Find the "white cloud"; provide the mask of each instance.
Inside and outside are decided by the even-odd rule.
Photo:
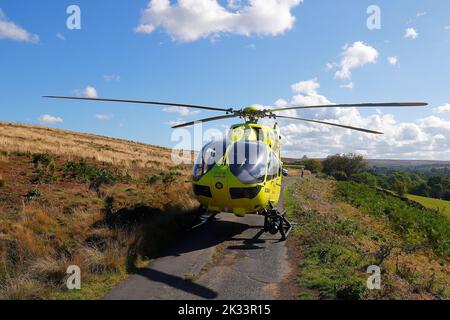
[[[353,82],[349,82],[349,83],[341,85],[340,87],[343,88],[348,89],[352,89],[354,88],[354,84]]]
[[[286,100],[282,99],[279,99],[275,102],[275,106],[281,108],[281,107],[285,107],[289,104],[288,103]]]
[[[117,82],[120,81],[121,77],[119,75],[111,74],[109,75],[103,75],[103,79],[108,82],[112,82],[113,81]]]
[[[445,104],[445,105],[437,107],[438,108],[433,109],[433,112],[439,114],[446,113],[450,113],[450,104]]]
[[[291,111],[290,117],[299,115],[304,118],[315,119],[385,132],[385,135],[380,136],[323,125],[306,123],[298,121],[289,121],[278,119],[282,129],[282,134],[285,138],[284,151],[284,156],[300,157],[306,154],[310,157],[324,157],[331,154],[340,153],[356,152],[364,155],[369,158],[416,159],[425,159],[446,160],[450,159],[450,121],[435,116],[431,116],[413,121],[403,122],[390,114],[383,114],[380,110],[374,109],[372,114],[361,114],[357,108],[323,108]],[[301,93],[293,96],[288,105],[304,105],[333,104],[327,98],[318,92],[319,84],[315,78],[316,85],[314,90],[305,90]]]
[[[418,12],[416,15],[416,17],[421,17],[426,15],[428,13],[426,12]]]
[[[335,69],[337,66],[338,68],[338,64],[336,63],[327,63],[326,65],[326,69],[327,71]]]
[[[98,96],[97,91],[94,87],[90,86],[87,86],[86,88],[80,91],[81,90],[76,90],[76,94],[79,96],[89,98],[97,98]]]
[[[291,10],[301,4],[303,0],[247,0],[245,5],[240,1],[228,1],[227,6],[223,6],[216,0],[178,0],[175,4],[168,0],[151,0],[142,14],[139,26],[134,29],[138,33],[151,33],[157,28],[162,28],[174,39],[181,41],[188,42],[210,37],[214,38],[222,34],[235,34],[247,36],[256,35],[264,36],[268,35],[275,36],[285,32],[293,27],[295,18]]]
[[[95,117],[98,120],[103,121],[107,121],[111,119],[113,117],[110,115],[100,114],[96,114]]]
[[[317,90],[320,86],[321,85],[317,82],[317,78],[314,79],[305,81],[301,81],[292,85],[291,87],[294,93],[307,94],[313,94],[317,92]]]
[[[449,26],[445,26],[444,29],[446,30],[450,30],[450,24]]]
[[[192,110],[188,108],[178,107],[166,107],[168,108],[164,108],[163,111],[169,113],[176,113],[183,117],[193,115],[198,114],[201,112],[198,110]]]
[[[388,63],[392,65],[397,65],[398,61],[398,58],[395,56],[391,56],[387,58]]]
[[[53,124],[58,123],[62,123],[65,121],[62,118],[53,116],[46,114],[38,118],[38,121],[41,123],[49,123]]]
[[[371,64],[376,63],[379,55],[378,51],[374,48],[360,41],[354,43],[350,46],[345,46],[342,55],[342,59],[339,66],[340,68],[335,74],[336,78],[345,79],[351,78],[351,70],[365,65],[371,63]]]
[[[418,38],[419,35],[417,31],[413,28],[408,28],[405,30],[405,34],[404,36],[405,38],[414,39]]]
[[[13,22],[8,19],[0,7],[0,39],[8,39],[18,41],[34,43],[39,43],[39,35],[32,34],[23,28],[17,25]]]
[[[57,38],[64,41],[65,40],[66,40],[65,36],[61,33],[57,33],[56,36]]]

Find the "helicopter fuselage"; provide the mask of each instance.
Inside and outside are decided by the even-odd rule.
[[[276,123],[274,127],[253,123],[246,123],[232,126],[227,141],[212,142],[206,145],[200,153],[194,166],[194,177],[193,186],[195,195],[201,204],[209,213],[228,212],[233,213],[238,216],[254,213],[259,213],[270,208],[277,206],[280,197],[282,178],[282,164],[280,158],[280,130]]]

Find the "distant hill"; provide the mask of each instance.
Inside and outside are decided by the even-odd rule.
[[[426,160],[403,160],[381,159],[368,159],[369,166],[374,167],[399,168],[417,167],[424,166],[434,166],[439,167],[446,166],[450,166],[450,161]],[[303,160],[296,158],[283,157],[283,161],[287,163],[291,163]],[[322,158],[318,160],[323,160]]]

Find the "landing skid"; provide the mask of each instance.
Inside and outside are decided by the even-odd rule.
[[[263,214],[265,218],[264,222],[264,226],[263,230],[267,233],[268,232],[273,235],[280,233],[281,235],[281,241],[285,241],[287,238],[293,226],[288,220],[285,215],[286,214],[286,210],[281,211],[281,212],[276,209],[272,208],[264,212]]]

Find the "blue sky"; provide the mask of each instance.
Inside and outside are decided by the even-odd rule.
[[[424,1],[304,0],[266,0],[274,6],[266,15],[254,14],[258,1],[184,0],[184,10],[177,10],[178,1],[171,1],[164,14],[147,6],[153,1],[141,0],[124,2],[100,0],[68,1],[50,1],[0,0],[0,94],[0,120],[44,125],[140,141],[153,144],[172,146],[170,122],[176,120],[185,121],[217,114],[207,112],[185,115],[163,111],[164,107],[46,100],[41,95],[84,95],[86,87],[92,87],[99,97],[155,100],[240,108],[254,104],[268,105],[326,101],[334,103],[346,103],[396,101],[425,101],[431,104],[429,108],[401,110],[343,110],[296,114],[315,118],[340,121],[385,131],[386,135],[380,138],[338,129],[300,123],[282,123],[287,141],[285,153],[292,156],[320,156],[340,152],[358,152],[374,158],[450,159],[450,18],[450,1]],[[381,30],[368,30],[366,23],[368,6],[374,4],[381,8]],[[81,8],[81,30],[68,30],[66,7],[75,4]],[[349,67],[351,74],[346,77],[336,76],[353,59],[353,53],[359,61]],[[192,7],[201,8],[200,16],[192,15]],[[219,15],[227,18],[226,23],[215,17]],[[205,22],[196,18],[211,17]]]

